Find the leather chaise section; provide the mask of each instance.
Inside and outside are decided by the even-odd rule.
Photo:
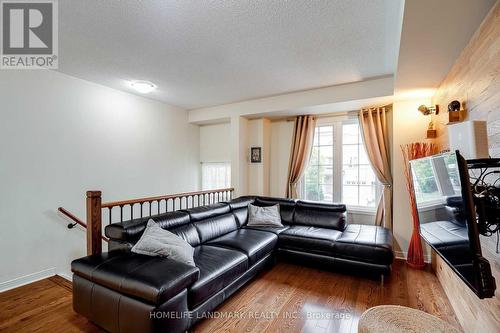
[[[115,291],[154,304],[159,304],[164,302],[192,284],[198,279],[200,272],[198,268],[167,258],[153,257],[122,251],[114,251],[77,259],[72,262],[72,270],[74,274]]]
[[[387,265],[391,264],[393,260],[392,243],[392,235],[388,229],[379,226],[367,225],[357,225],[353,224],[348,226],[342,234],[335,242],[334,251],[334,256],[342,258],[364,262],[370,262]]]
[[[391,270],[390,265],[379,264],[375,263],[361,262],[360,261],[334,257],[330,255],[320,254],[288,249],[279,249],[278,254],[279,259],[296,264],[314,267],[321,267],[321,269],[331,269],[337,272],[362,275],[364,277],[378,277],[382,274],[389,274]]]
[[[240,251],[214,246],[201,245],[195,249],[194,259],[196,265],[200,271],[199,279],[189,288],[188,297],[189,308],[192,309],[222,289],[243,274],[248,268],[248,257]]]
[[[234,249],[245,253],[248,257],[250,266],[258,261],[273,251],[277,243],[278,237],[273,233],[247,229],[239,229],[217,238],[205,244],[210,245]]]
[[[152,305],[122,294],[75,275],[73,277],[73,309],[109,332],[131,333],[142,332],[173,333],[178,333],[185,332],[189,327],[189,318],[167,317],[161,315],[165,313],[187,313],[187,290],[185,289],[164,303],[157,305]]]
[[[301,225],[307,225],[319,227],[330,228],[342,231],[345,229],[346,223],[346,206],[343,204],[330,204],[314,202],[302,201],[298,200],[296,204],[294,218],[294,224]]]
[[[312,226],[297,226],[295,225],[279,234],[279,247],[285,249],[299,250],[300,251],[317,253],[321,254],[332,255],[333,253],[334,242],[343,234],[338,230],[314,227]]]

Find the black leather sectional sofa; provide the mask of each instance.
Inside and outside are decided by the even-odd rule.
[[[110,239],[108,252],[75,260],[72,264],[74,310],[110,332],[183,332],[200,320],[266,267],[272,265],[277,258],[300,264],[314,264],[320,267],[372,275],[389,274],[393,259],[392,246],[392,236],[389,230],[376,226],[347,224],[345,205],[316,203],[264,197],[241,197],[226,203],[167,213],[151,217],[164,228],[180,236],[195,248],[195,267],[166,258],[145,256],[133,253],[129,250],[140,237],[150,217],[108,225],[104,232]],[[260,206],[279,204],[283,227],[246,227],[248,203]]]

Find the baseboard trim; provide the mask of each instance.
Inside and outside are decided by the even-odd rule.
[[[57,275],[71,282],[72,282],[72,276],[66,274],[61,272],[57,273]]]
[[[0,283],[0,292],[7,291],[28,284],[41,280],[48,278],[52,276],[56,275],[56,268],[50,268],[37,272],[33,273],[23,276],[7,281]]]
[[[396,259],[405,260],[407,259],[407,252],[401,251],[394,251],[394,254]],[[424,262],[427,263],[431,263],[431,256],[429,253],[428,255],[424,255]]]

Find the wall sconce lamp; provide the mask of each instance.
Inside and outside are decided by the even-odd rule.
[[[439,106],[437,105],[428,107],[424,105],[420,105],[418,108],[418,112],[419,110],[424,116],[433,115],[438,115],[439,113]],[[433,139],[437,137],[437,130],[435,129],[433,121],[431,120],[428,126],[426,137],[428,139]]]
[[[439,114],[439,106],[437,105],[428,107],[424,105],[420,105],[418,108],[418,112],[419,110],[425,116],[434,114],[437,115]]]

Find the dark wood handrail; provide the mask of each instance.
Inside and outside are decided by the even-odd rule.
[[[120,215],[119,222],[123,222],[124,218],[124,207],[131,213],[127,218],[134,220],[134,206],[139,205],[138,214],[137,218],[144,218],[162,214],[172,211],[209,205],[225,200],[231,200],[234,192],[234,188],[219,189],[189,192],[127,200],[102,203],[102,192],[98,190],[87,191],[86,196],[86,223],[78,219],[72,214],[66,214],[64,209],[60,211],[78,224],[86,228],[87,232],[87,253],[90,255],[102,253],[102,244],[101,239],[106,239],[102,235],[102,226],[103,210],[107,210],[108,224],[114,223],[113,216],[113,208],[119,208],[118,212]],[[165,203],[162,210],[161,203],[163,200]],[[171,199],[171,205],[168,204]],[[156,206],[155,210],[152,206]]]
[[[73,214],[62,207],[58,207],[58,211],[67,217],[75,223],[70,223],[66,226],[70,229],[72,229],[74,226],[79,225],[83,227],[83,228],[87,228],[87,224],[81,220]],[[101,235],[101,239],[107,242],[110,240],[106,237]]]
[[[162,200],[167,200],[174,199],[182,197],[190,197],[207,194],[226,192],[233,192],[235,188],[222,188],[224,189],[219,189],[200,191],[180,193],[176,194],[159,196],[142,198],[119,201],[110,202],[102,203],[101,208],[109,208],[128,205],[135,204],[157,201]]]

